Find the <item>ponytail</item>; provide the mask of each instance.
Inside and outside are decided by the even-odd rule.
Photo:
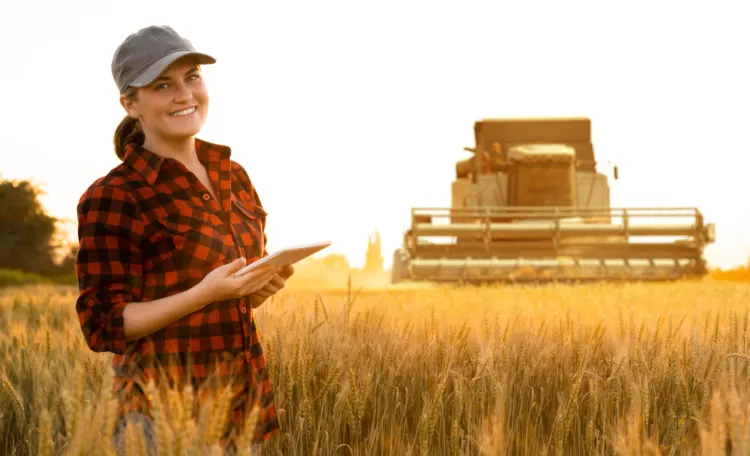
[[[138,145],[143,145],[145,139],[145,135],[141,128],[138,120],[127,115],[120,121],[115,131],[113,139],[115,152],[119,159],[124,161],[125,150],[128,144],[135,143]],[[136,98],[137,94],[135,88],[128,87],[124,95],[130,98]]]
[[[116,155],[122,160],[124,159],[125,149],[129,143],[135,143],[139,145],[143,144],[145,137],[138,120],[126,115],[121,121],[117,127],[114,134],[113,141]]]

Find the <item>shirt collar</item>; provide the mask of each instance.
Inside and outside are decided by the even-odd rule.
[[[141,146],[134,143],[126,145],[124,157],[124,162],[137,172],[151,185],[155,183],[162,165],[165,159],[165,157],[148,150]],[[195,138],[196,153],[199,159],[205,165],[213,161],[218,161],[222,159],[228,159],[231,155],[231,147],[217,144]]]

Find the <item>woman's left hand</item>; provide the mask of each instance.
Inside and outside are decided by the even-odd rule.
[[[252,294],[251,298],[253,302],[253,308],[258,307],[270,297],[278,292],[285,287],[286,282],[294,273],[294,269],[292,265],[287,265],[278,273],[274,277],[266,286]]]

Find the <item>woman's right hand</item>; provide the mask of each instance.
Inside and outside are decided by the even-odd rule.
[[[212,302],[238,298],[255,292],[266,286],[281,269],[280,266],[268,264],[259,267],[238,277],[232,275],[245,266],[246,258],[239,258],[229,263],[218,267],[207,274],[197,286],[206,305]]]

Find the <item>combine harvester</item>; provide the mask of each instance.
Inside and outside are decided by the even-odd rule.
[[[478,283],[500,281],[668,280],[702,276],[708,273],[703,253],[705,246],[715,241],[714,224],[705,224],[702,214],[696,208],[611,208],[608,176],[598,171],[591,140],[591,120],[584,118],[557,119],[487,119],[474,123],[476,148],[466,148],[473,156],[457,163],[450,208],[412,208],[410,229],[404,234],[403,245],[393,253],[392,282],[418,281]],[[618,169],[614,166],[614,178],[618,180]]]

